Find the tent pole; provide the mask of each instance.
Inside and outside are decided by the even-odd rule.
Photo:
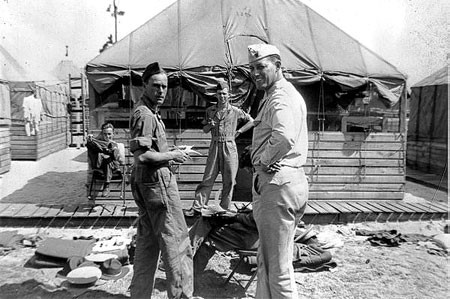
[[[83,140],[83,144],[85,144],[86,140],[86,117],[85,104],[86,100],[85,93],[85,87],[84,76],[81,72],[80,76],[81,80],[81,87],[82,111],[82,120]]]
[[[406,163],[407,159],[406,155],[407,151],[407,126],[406,122],[407,114],[407,94],[406,79],[404,82],[404,87],[402,97],[399,99],[401,100],[400,107],[400,113],[399,118],[400,116],[399,124],[400,128],[399,128],[402,138],[401,137],[402,143],[402,147],[404,152],[403,159],[403,169],[404,179],[407,179],[405,178],[406,172]],[[404,187],[406,184],[406,182],[404,182]]]
[[[407,95],[406,80],[405,82],[403,92],[401,99],[400,108],[400,113],[399,118],[400,116],[399,127],[399,131],[406,136],[407,132],[406,120],[407,112]]]

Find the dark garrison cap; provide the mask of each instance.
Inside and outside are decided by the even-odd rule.
[[[226,88],[227,89],[229,89],[229,86],[227,82],[225,81],[219,81],[219,82],[216,87],[216,90],[222,90]]]
[[[148,79],[152,76],[156,74],[162,73],[166,73],[165,72],[160,66],[158,62],[154,62],[154,63],[149,64],[144,71],[142,77],[143,82],[147,82]]]

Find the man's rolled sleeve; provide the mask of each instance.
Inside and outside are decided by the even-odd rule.
[[[154,131],[156,127],[155,118],[151,115],[146,113],[142,113],[142,111],[136,111],[132,118],[131,123],[131,136],[132,138],[130,142],[130,151],[133,153],[138,150],[143,150],[145,151],[151,149],[153,145],[153,139]]]

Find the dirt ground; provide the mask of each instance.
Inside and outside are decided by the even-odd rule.
[[[332,234],[343,241],[344,246],[332,249],[333,259],[338,266],[330,271],[307,273],[296,273],[297,288],[301,298],[448,298],[449,291],[448,282],[450,270],[448,257],[428,253],[426,242],[403,243],[398,247],[374,247],[367,241],[367,237],[355,235],[354,229],[361,228],[372,230],[387,229],[395,229],[404,234],[412,233],[432,236],[442,232],[449,220],[393,223],[375,223],[371,222],[354,224],[313,226],[315,231]],[[70,148],[47,157],[37,162],[13,162],[11,171],[0,179],[1,198],[0,202],[61,204],[68,203],[86,203],[84,184],[86,183],[86,165],[85,150]],[[35,269],[23,266],[34,254],[35,248],[21,247],[0,256],[0,298],[129,298],[128,288],[132,275],[132,271],[122,279],[115,281],[107,281],[99,280],[95,285],[88,288],[74,288],[66,280],[56,277],[56,273],[60,268]],[[234,280],[224,286],[225,279],[238,260],[235,253],[221,253],[215,255],[202,275],[196,278],[199,286],[196,294],[205,298],[238,298],[253,297],[256,283],[253,283],[247,292]],[[69,229],[45,228],[0,227],[0,232],[18,229],[21,234],[31,237],[57,237],[68,238],[93,235],[99,238],[115,235],[129,236],[135,233],[134,228],[120,229]],[[442,202],[448,202],[448,193],[407,182],[405,200],[414,201],[436,200]],[[153,298],[165,298],[165,274],[158,270],[155,290]],[[240,280],[249,279],[252,270],[247,267],[241,267],[236,277]]]

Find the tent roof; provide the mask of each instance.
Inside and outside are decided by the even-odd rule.
[[[36,81],[42,81],[57,82],[59,81],[56,77],[51,74],[44,72],[40,70],[36,71],[29,68],[25,69],[14,57],[5,47],[0,44],[0,78],[4,80],[11,81],[29,81],[27,82]]]
[[[28,73],[6,49],[0,44],[0,78],[9,81],[14,81],[24,80],[22,81],[30,80],[30,76]]]
[[[436,85],[448,85],[448,66],[445,66],[432,74],[429,76],[423,79],[417,83],[412,86],[413,87],[418,87]]]
[[[169,72],[194,71],[209,71],[214,68],[225,70],[247,65],[247,45],[261,43],[274,44],[280,49],[283,67],[288,71],[306,73],[309,80],[318,81],[323,74],[328,79],[350,86],[360,86],[367,83],[367,79],[380,79],[380,87],[388,81],[389,89],[403,84],[407,77],[386,61],[298,0],[250,0],[246,1],[236,0],[179,0],[172,5],[93,59],[87,65],[87,74],[90,82],[99,93],[107,89],[119,78],[133,70],[141,72],[150,62],[157,61]]]
[[[61,60],[55,68],[54,67],[53,74],[60,80],[68,80],[69,73],[72,78],[80,78],[80,74],[82,70],[83,69],[76,67],[72,60]]]

